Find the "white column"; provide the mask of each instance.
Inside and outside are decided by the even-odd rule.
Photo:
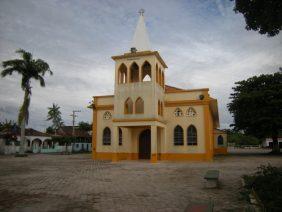
[[[119,133],[118,126],[114,126],[113,128],[112,141],[112,162],[117,162],[118,160],[118,147],[119,137]]]
[[[151,163],[156,163],[157,161],[157,126],[155,125],[151,125]]]

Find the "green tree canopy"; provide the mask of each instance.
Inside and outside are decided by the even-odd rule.
[[[21,87],[24,92],[24,98],[23,103],[19,110],[18,121],[21,126],[21,141],[20,154],[24,154],[24,150],[25,124],[28,124],[29,116],[29,109],[31,94],[31,80],[33,79],[40,82],[41,87],[45,87],[44,74],[48,73],[52,75],[53,74],[49,67],[47,63],[41,59],[34,59],[31,53],[26,51],[22,49],[20,49],[15,52],[21,55],[21,59],[14,59],[1,62],[4,69],[1,72],[1,76],[4,77],[11,75],[15,73],[21,75]]]
[[[262,140],[259,139],[253,136],[242,134],[244,133],[228,131],[227,134],[227,139],[229,143],[235,143],[236,146],[247,145],[258,145],[262,143]]]
[[[53,127],[50,126],[46,128],[46,133],[50,134],[54,134],[55,132],[53,128]]]
[[[89,131],[92,129],[92,124],[87,123],[89,122],[84,122],[82,121],[78,123],[78,127],[80,130]]]
[[[63,126],[63,122],[61,116],[60,108],[57,104],[53,103],[52,107],[48,107],[47,121],[51,120],[52,122],[52,127],[56,135],[57,130],[62,126]]]
[[[18,127],[16,123],[14,121],[10,120],[8,121],[6,118],[5,122],[0,122],[0,131],[7,130],[13,130],[11,129],[16,128]]]
[[[233,88],[234,92],[230,95],[231,103],[228,104],[229,111],[233,114],[234,122],[233,126],[235,131],[243,131],[247,134],[252,135],[259,138],[272,137],[274,145],[274,151],[279,151],[278,144],[278,138],[279,132],[282,128],[282,71],[276,73],[251,77],[252,78],[235,83],[236,87]]]
[[[260,34],[266,34],[269,36],[274,36],[278,34],[282,28],[282,0],[235,0],[235,5],[234,10],[237,14],[239,12],[244,15],[246,23],[246,30],[252,30],[259,31]]]

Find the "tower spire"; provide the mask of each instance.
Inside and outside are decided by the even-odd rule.
[[[145,10],[144,9],[140,9],[138,13],[140,14],[136,29],[135,30],[135,31],[131,47],[136,48],[138,52],[139,51],[145,51],[150,50],[150,45],[149,38],[148,36],[146,27],[144,18],[144,14]]]

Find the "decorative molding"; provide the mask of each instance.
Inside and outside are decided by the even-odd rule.
[[[199,105],[208,105],[210,101],[208,100],[179,100],[177,101],[165,101],[165,107],[173,107],[184,106]]]
[[[148,56],[153,55],[157,57],[157,58],[160,62],[164,68],[168,68],[164,61],[159,54],[158,51],[144,51],[138,52],[138,51],[135,53],[126,53],[122,55],[114,56],[112,56],[113,61],[114,60],[121,59],[125,59],[134,58],[142,56]]]
[[[114,97],[114,95],[102,95],[98,96],[93,96],[93,98],[105,98]]]
[[[197,114],[196,110],[192,107],[190,107],[186,110],[186,114],[185,115],[189,117],[195,117]]]
[[[155,118],[141,118],[139,119],[113,119],[113,122],[142,122],[153,121],[157,121],[162,123],[166,123],[165,122],[159,119]]]
[[[183,112],[180,108],[176,108],[174,112],[174,115],[177,117],[182,117],[183,116]]]
[[[98,110],[113,110],[114,109],[114,105],[95,105],[95,109]]]
[[[110,112],[108,111],[106,111],[103,115],[103,119],[106,120],[112,119],[111,118],[112,116]]]
[[[166,93],[179,93],[194,92],[201,91],[208,92],[209,90],[209,88],[203,88],[199,89],[195,89],[183,90],[185,89],[179,90],[168,90],[164,92]]]

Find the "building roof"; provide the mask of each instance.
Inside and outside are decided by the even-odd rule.
[[[58,128],[57,135],[62,136],[73,136],[73,127],[71,126],[62,126],[59,130]],[[81,130],[76,127],[75,126],[75,131],[74,136],[79,137],[90,137],[90,134],[87,132],[83,130]]]
[[[167,85],[165,85],[165,93],[173,93],[184,92],[188,92],[203,91],[209,91],[209,89],[208,88],[192,89],[186,89],[178,88],[173,86]]]
[[[135,31],[133,38],[133,39],[131,47],[135,47],[137,50],[138,51],[146,51],[150,50],[150,44],[148,35],[145,23],[144,16],[144,11],[142,8],[139,12],[140,15],[139,18]]]
[[[218,129],[214,129],[214,133],[226,134],[228,133],[224,130]]]
[[[186,91],[183,89],[179,88],[168,85],[165,85],[165,92],[172,92],[177,91],[175,92],[180,91]]]
[[[25,136],[29,136],[42,137],[49,137],[52,135],[49,135],[49,134],[38,131],[32,128],[26,128],[25,131]],[[15,135],[20,136],[21,132],[20,133],[20,128],[18,127],[17,127],[10,129],[6,129],[1,132],[1,134],[11,134]]]

